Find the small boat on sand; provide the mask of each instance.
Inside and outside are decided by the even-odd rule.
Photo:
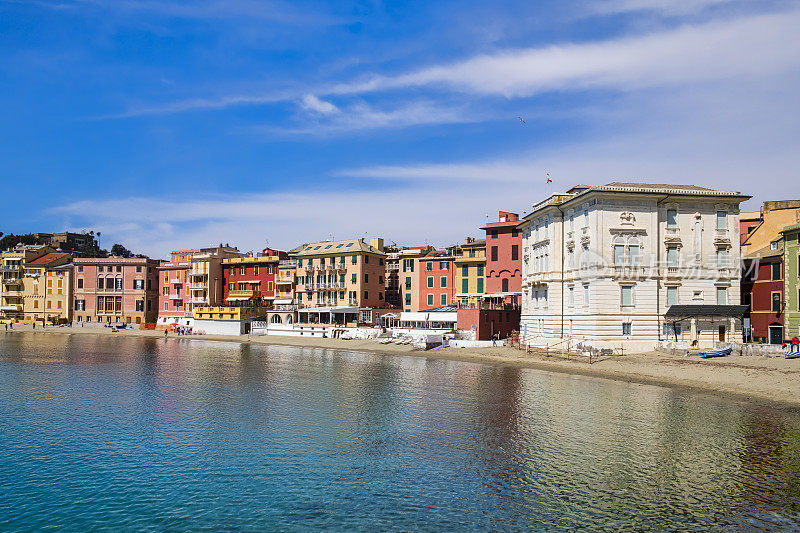
[[[785,352],[785,358],[788,359],[796,359],[800,358],[800,352],[794,352],[789,351]]]
[[[730,355],[731,351],[732,351],[732,347],[727,347],[725,348],[706,350],[699,353],[701,358],[707,358],[720,357]]]

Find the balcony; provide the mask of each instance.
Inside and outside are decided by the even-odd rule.
[[[7,285],[19,285],[22,281],[18,278],[5,278],[7,279],[2,279],[2,284]]]
[[[188,288],[192,291],[201,290],[205,290],[207,289],[207,285],[203,283],[190,283],[189,285],[188,283]]]
[[[0,270],[5,271],[20,271],[22,270],[22,266],[23,265],[20,264],[16,265],[2,265],[2,267],[0,267]]]
[[[21,312],[22,310],[22,305],[3,305],[1,306],[0,307],[0,311],[12,311]]]
[[[281,267],[292,267],[296,266],[296,262],[297,261],[289,259],[291,260],[281,260],[278,262],[278,266]]]
[[[275,311],[293,311],[297,310],[298,306],[297,305],[283,304],[277,304],[273,307]]]
[[[290,284],[294,283],[294,279],[290,278],[285,278],[287,279],[276,279],[275,282],[277,284]]]
[[[230,298],[261,298],[261,292],[258,290],[232,290],[228,292]]]
[[[1,294],[5,297],[22,297],[23,295],[23,291],[21,290],[6,290]]]
[[[169,297],[170,300],[183,300],[183,295],[177,294],[170,294]]]

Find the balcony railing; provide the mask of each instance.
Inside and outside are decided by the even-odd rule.
[[[183,295],[179,294],[170,294],[169,297],[170,300],[183,300]]]
[[[207,289],[207,285],[202,283],[198,284],[199,283],[190,283],[188,286],[190,290],[194,291],[197,290],[203,290]]]
[[[179,284],[183,283],[181,279],[179,278],[173,278],[169,279],[169,281],[170,284]]]
[[[18,271],[22,270],[22,265],[2,265],[2,267],[0,267],[0,270],[5,271]]]
[[[23,295],[23,291],[21,290],[6,290],[1,294],[5,297],[22,297]]]
[[[262,296],[260,290],[232,290],[228,292],[230,297],[235,297],[240,298],[238,297],[253,298],[259,298]]]
[[[294,282],[294,279],[290,278],[284,278],[286,279],[278,278],[280,279],[276,279],[275,282],[277,284],[290,284]]]
[[[2,284],[7,285],[17,285],[21,283],[21,280],[18,278],[5,278],[7,279],[2,279]]]
[[[22,305],[12,305],[8,304],[10,305],[4,305],[0,306],[0,311],[22,311]]]

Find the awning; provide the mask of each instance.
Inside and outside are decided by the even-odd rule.
[[[249,297],[242,297],[234,296],[230,296],[225,299],[228,301],[246,301],[252,299]]]
[[[316,307],[312,308],[307,308],[299,309],[298,312],[305,313],[358,313],[360,309],[357,307]]]
[[[402,312],[400,315],[400,322],[457,322],[457,312]]]
[[[671,305],[664,317],[674,319],[700,317],[718,317],[743,318],[748,312],[749,306],[745,305]]]
[[[519,291],[521,292],[507,292],[489,293],[485,293],[484,292],[483,297],[489,298],[498,297],[517,296],[521,296],[523,292]]]

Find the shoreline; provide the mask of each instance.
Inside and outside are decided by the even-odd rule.
[[[390,344],[382,345],[373,340],[350,340],[276,336],[178,335],[171,333],[169,339],[231,342],[360,351],[385,355],[401,355],[487,364],[502,365],[597,378],[682,389],[711,394],[746,403],[767,403],[794,409],[800,408],[800,361],[774,357],[752,356],[730,356],[708,360],[656,352],[599,358],[590,364],[584,356],[563,357],[538,351],[527,353],[519,349],[506,347],[478,348],[447,348],[424,351],[414,350],[411,346]],[[53,327],[33,330],[29,325],[19,325],[6,333],[0,331],[0,335],[20,332],[42,334],[87,335],[125,337],[164,338],[163,331],[139,330],[124,330],[114,333],[109,328],[89,327]]]

